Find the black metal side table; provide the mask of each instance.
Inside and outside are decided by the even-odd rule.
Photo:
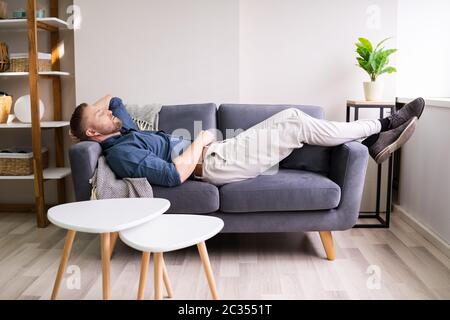
[[[389,228],[390,224],[390,218],[392,207],[393,174],[394,153],[390,155],[388,167],[388,182],[387,186],[386,211],[380,211],[381,201],[381,188],[382,168],[382,164],[378,164],[377,175],[377,186],[376,207],[375,211],[368,211],[360,212],[359,218],[377,219],[379,223],[369,224],[356,224],[353,228]],[[350,122],[351,109],[354,108],[354,119],[355,121],[359,119],[359,109],[380,109],[380,119],[384,117],[384,113],[385,109],[391,109],[391,114],[395,112],[396,106],[395,102],[366,101],[348,100],[347,102],[346,117],[346,121]],[[381,216],[382,213],[386,214],[385,220]]]

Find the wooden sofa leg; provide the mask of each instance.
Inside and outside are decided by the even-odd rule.
[[[327,257],[328,260],[331,261],[335,260],[335,252],[332,235],[331,231],[322,231],[320,232],[319,232],[321,240],[325,250]]]

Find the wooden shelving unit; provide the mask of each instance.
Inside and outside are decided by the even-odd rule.
[[[51,180],[57,180],[57,192],[58,204],[66,203],[66,188],[64,178],[71,174],[70,169],[65,167],[64,160],[64,149],[63,128],[70,124],[66,121],[62,121],[61,76],[68,76],[70,73],[60,72],[60,59],[58,51],[59,37],[59,30],[68,27],[67,23],[57,18],[58,14],[58,0],[50,0],[50,18],[36,18],[36,0],[27,0],[27,19],[18,19],[0,20],[0,30],[17,31],[19,36],[26,30],[28,36],[29,56],[29,72],[11,73],[13,72],[0,73],[0,79],[5,78],[18,80],[28,78],[31,101],[32,124],[13,123],[0,125],[0,129],[31,129],[32,136],[34,175],[26,176],[0,176],[0,180],[34,180],[35,204],[1,204],[0,207],[8,211],[35,211],[37,220],[37,226],[41,228],[48,226],[47,211],[49,206],[45,204],[44,191],[44,181]],[[47,80],[52,81],[53,104],[54,108],[53,121],[41,122],[39,115],[39,95],[38,80]],[[38,29],[51,33],[52,72],[38,72],[38,52],[37,43]],[[56,167],[43,170],[41,148],[42,144],[41,137],[41,129],[54,130],[55,142],[55,161]]]

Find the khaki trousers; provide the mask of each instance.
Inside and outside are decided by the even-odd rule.
[[[301,148],[305,144],[331,147],[370,136],[381,132],[381,124],[379,120],[360,120],[348,123],[323,120],[314,118],[296,108],[289,108],[278,113],[232,138],[211,144],[205,156],[203,166],[203,180],[216,185],[221,185],[253,178],[262,174],[273,174],[277,170],[279,162],[291,154],[294,149]]]

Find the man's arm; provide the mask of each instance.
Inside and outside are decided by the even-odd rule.
[[[114,147],[106,153],[106,159],[108,164],[116,175],[120,178],[147,178],[148,182],[153,185],[157,185],[167,187],[174,187],[180,185],[181,183],[179,174],[174,164],[166,161],[158,157],[150,151],[136,147],[126,148],[120,147]]]
[[[189,147],[183,153],[183,154],[173,160],[173,162],[180,176],[180,179],[182,183],[186,181],[191,175],[194,171],[196,166],[201,158],[203,150],[203,148],[211,143],[215,140],[215,136],[208,131],[202,131],[199,135]]]
[[[133,129],[137,131],[139,130],[137,126],[134,122],[130,115],[127,111],[123,102],[120,98],[110,95],[106,95],[106,96],[102,98],[95,102],[94,106],[108,110],[108,109],[112,111],[114,116],[118,118],[122,121],[122,128],[126,130]]]
[[[104,107],[102,108],[108,109],[111,101],[112,97],[111,95],[107,95],[105,96],[94,103],[94,106],[99,107]]]

